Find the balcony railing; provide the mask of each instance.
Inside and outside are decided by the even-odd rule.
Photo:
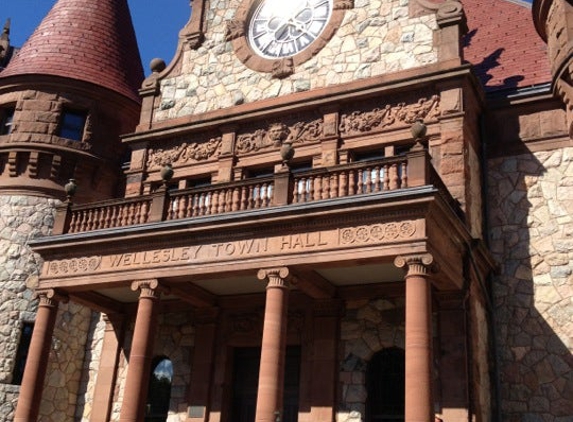
[[[155,193],[134,198],[128,198],[83,205],[74,205],[67,203],[58,208],[53,234],[75,233],[155,222],[221,214],[239,211],[263,209],[274,206],[308,203],[318,201],[386,191],[390,191],[431,184],[438,187],[455,206],[455,201],[450,197],[430,162],[430,158],[426,150],[411,151],[405,156],[390,157],[375,161],[359,162],[312,170],[293,174],[287,169],[265,178],[256,178],[235,182],[223,183],[207,187],[170,191],[162,189]]]

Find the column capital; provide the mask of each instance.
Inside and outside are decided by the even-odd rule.
[[[55,289],[47,289],[45,290],[38,290],[35,294],[37,299],[39,299],[39,306],[52,307],[56,306],[59,302],[63,303],[67,303],[69,301],[69,297],[65,294]]]
[[[407,271],[406,278],[413,276],[427,276],[431,273],[437,271],[437,266],[432,255],[428,253],[424,254],[420,254],[397,256],[394,261],[394,265],[399,268],[403,268]]]
[[[162,292],[163,293],[169,293],[169,288],[165,286],[161,285],[157,279],[151,279],[147,280],[139,280],[132,282],[131,287],[132,291],[140,291],[140,299],[143,298],[159,299]]]
[[[284,288],[288,287],[288,282],[291,276],[291,273],[288,267],[275,267],[277,268],[260,269],[257,274],[258,279],[263,281],[268,280],[267,288],[274,287],[280,287]]]

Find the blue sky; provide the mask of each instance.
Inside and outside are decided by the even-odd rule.
[[[145,73],[149,74],[149,63],[152,58],[157,57],[163,58],[169,64],[176,50],[178,32],[188,20],[190,13],[190,0],[128,0],[133,19]],[[10,36],[12,45],[21,46],[48,12],[56,1],[52,0],[0,0],[0,24],[2,28],[7,18],[11,18],[12,23]]]

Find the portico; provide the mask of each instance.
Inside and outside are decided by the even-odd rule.
[[[95,400],[108,415],[117,396],[110,394],[109,382],[122,389],[121,422],[144,421],[149,381],[161,326],[159,315],[185,313],[191,315],[195,343],[188,368],[176,368],[190,378],[186,402],[188,421],[233,421],[232,392],[225,386],[233,382],[233,367],[239,363],[235,350],[261,348],[257,380],[256,421],[294,420],[305,421],[332,421],[340,402],[341,371],[341,322],[349,303],[377,298],[403,298],[405,305],[405,400],[405,421],[429,421],[434,416],[435,396],[433,345],[438,339],[432,320],[440,312],[436,293],[463,291],[463,256],[471,238],[442,188],[423,183],[415,187],[314,203],[231,212],[218,215],[178,219],[158,226],[150,223],[53,237],[34,246],[46,258],[40,286],[107,315],[112,335],[104,337],[102,365],[123,353],[128,362],[126,379],[110,379],[109,368],[101,367],[102,375],[97,383]],[[301,373],[296,388],[285,391],[284,374],[288,348],[296,346],[301,351],[295,369]],[[283,398],[292,393],[289,406],[298,406],[295,419],[284,413]],[[61,259],[59,249],[78,251]],[[133,328],[126,330],[122,320],[132,320]],[[100,413],[93,413],[92,421],[103,421]],[[69,220],[70,206],[59,218]],[[300,220],[301,212],[315,217]],[[40,402],[38,389],[32,402]],[[168,195],[160,199],[171,205]]]

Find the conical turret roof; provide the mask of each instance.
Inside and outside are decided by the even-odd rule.
[[[128,5],[126,0],[59,0],[53,7],[32,35],[6,68],[0,75],[0,79],[16,75],[35,74],[59,76],[89,82],[112,90],[139,102],[137,91],[143,79],[143,70]]]

